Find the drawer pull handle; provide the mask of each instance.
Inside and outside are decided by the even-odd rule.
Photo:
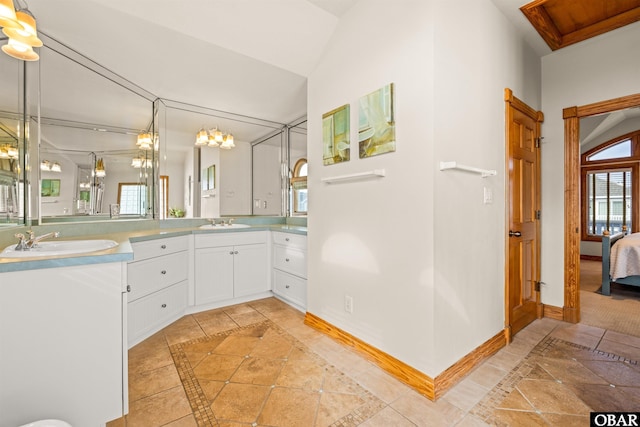
[[[166,270],[162,270],[161,273],[162,274],[164,275],[168,272]]]
[[[287,290],[288,289],[290,288],[290,285],[287,285],[285,286]]]
[[[235,251],[234,254],[238,254],[238,251]]]
[[[168,306],[166,304],[162,304],[161,306],[162,308],[166,308]]]
[[[286,239],[285,237],[285,241],[287,241],[287,242],[291,240],[287,237]]]
[[[166,249],[166,245],[164,243],[162,246],[161,244],[161,249]]]
[[[285,261],[288,262],[291,260],[288,258],[286,258]]]

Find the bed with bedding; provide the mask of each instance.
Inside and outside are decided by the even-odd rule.
[[[606,295],[611,295],[611,283],[615,283],[635,286],[640,286],[640,233],[634,233],[626,235],[625,233],[617,233],[613,235],[602,235],[602,283],[601,294]]]

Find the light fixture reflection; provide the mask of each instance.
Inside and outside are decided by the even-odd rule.
[[[2,31],[8,38],[7,44],[2,46],[3,52],[17,59],[28,61],[35,61],[39,59],[39,55],[33,50],[33,47],[41,47],[44,43],[37,37],[36,22],[35,18],[29,10],[23,9],[16,11],[12,1],[10,0],[0,0],[0,24],[3,28]]]

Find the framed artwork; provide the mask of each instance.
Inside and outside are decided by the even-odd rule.
[[[374,92],[364,96],[359,99],[359,129],[358,133],[359,151],[359,157],[364,158],[386,153],[392,152],[396,151],[395,126],[394,101],[394,84],[390,83]]]
[[[215,189],[215,164],[208,167],[203,169],[202,168],[201,184],[203,192],[206,191]]]
[[[41,197],[60,197],[60,179],[42,179],[41,188]]]
[[[346,104],[331,111],[323,114],[323,164],[328,165],[348,161],[350,160],[350,106]]]

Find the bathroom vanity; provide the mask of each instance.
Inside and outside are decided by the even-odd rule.
[[[128,412],[127,353],[128,349],[184,315],[275,295],[304,312],[306,305],[306,227],[290,227],[286,225],[260,225],[240,229],[208,230],[198,228],[164,231],[158,229],[135,233],[133,237],[109,236],[120,242],[119,247],[91,254],[39,259],[27,258],[21,262],[0,257],[0,427],[14,427],[34,419],[51,418],[64,419],[74,426],[99,426]]]

